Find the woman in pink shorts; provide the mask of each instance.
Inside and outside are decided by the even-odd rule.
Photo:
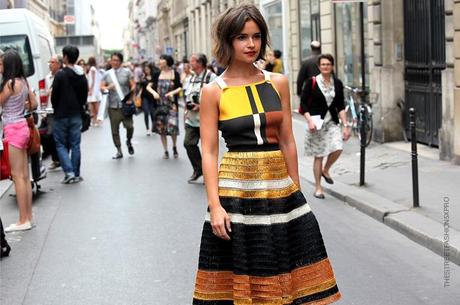
[[[0,84],[0,103],[3,107],[2,120],[4,128],[4,136],[9,146],[9,158],[12,176],[15,187],[19,211],[19,220],[15,223],[5,228],[5,232],[20,231],[28,230],[32,228],[32,190],[29,176],[27,146],[29,139],[29,129],[24,114],[25,107],[29,108],[29,102],[34,109],[37,105],[34,94],[28,87],[23,67],[22,61],[18,53],[12,50],[7,50],[2,57],[3,63],[3,80]]]

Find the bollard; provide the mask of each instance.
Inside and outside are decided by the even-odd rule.
[[[416,130],[415,113],[415,109],[411,107],[409,110],[410,118],[411,141],[411,147],[412,171],[413,194],[413,207],[415,208],[419,207],[419,194],[418,171],[418,160],[417,147]]]
[[[366,136],[366,129],[365,131],[366,122],[367,118],[365,112],[365,107],[363,103],[361,103],[360,110],[360,130],[361,140],[360,167],[360,181],[359,185],[362,186],[365,184],[365,156]]]

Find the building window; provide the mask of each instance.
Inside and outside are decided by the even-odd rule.
[[[300,9],[299,10],[300,30],[299,28],[300,48],[301,52],[300,56],[302,60],[306,59],[311,53],[310,44],[313,40],[321,41],[320,32],[320,9],[319,0],[299,0],[298,4]]]
[[[267,22],[267,25],[270,30],[271,42],[271,46],[273,50],[283,50],[283,24],[282,9],[282,5],[281,1],[275,1],[271,3],[264,6],[264,11]]]
[[[348,3],[346,4],[335,4],[335,11],[336,39],[336,72],[343,83],[349,86],[360,87],[362,86],[361,60],[361,38],[359,6],[359,3]],[[368,37],[367,28],[367,3],[364,3],[364,34],[365,46]],[[369,86],[369,72],[368,55],[366,51],[365,61],[366,59],[366,86]]]

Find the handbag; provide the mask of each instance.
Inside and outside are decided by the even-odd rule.
[[[29,139],[27,147],[27,151],[29,155],[32,155],[40,152],[40,133],[36,126],[34,121],[32,104],[34,104],[31,99],[35,99],[35,97],[28,95],[29,104],[28,102],[29,108],[29,113],[26,117],[27,124],[29,129]],[[26,84],[28,89],[29,89],[29,85],[26,79]]]
[[[27,147],[27,151],[29,155],[32,155],[37,153],[40,152],[40,134],[36,126],[32,115],[30,115],[26,118],[28,126],[30,135],[29,137],[29,141]]]
[[[142,106],[142,97],[141,97],[143,89],[142,88],[136,96],[135,95],[134,103],[136,108],[141,108]]]
[[[3,149],[0,153],[0,180],[9,179],[11,176],[11,171],[9,159],[8,144],[7,140],[3,140]]]
[[[123,102],[121,108],[123,116],[128,117],[129,117],[135,114],[136,112],[136,108],[135,104],[131,101],[129,102]]]
[[[90,113],[87,108],[88,107],[84,107],[82,111],[81,116],[82,123],[81,132],[84,132],[88,130],[90,126],[91,122],[91,117]]]

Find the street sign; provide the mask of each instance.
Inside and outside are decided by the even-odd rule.
[[[168,55],[172,56],[173,54],[174,48],[172,47],[166,47],[165,49],[165,53]]]
[[[64,18],[64,24],[68,24],[71,25],[75,24],[76,19],[75,16],[71,15],[65,15]]]

